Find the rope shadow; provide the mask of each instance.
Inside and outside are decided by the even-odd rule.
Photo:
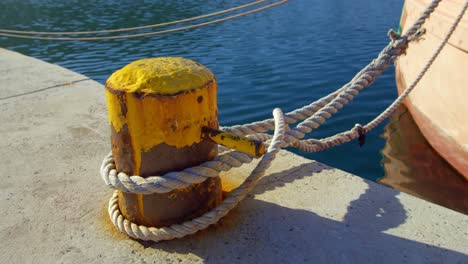
[[[306,177],[313,177],[313,175],[320,172],[324,170],[333,170],[334,168],[319,162],[313,161],[312,162],[293,167],[279,172],[267,175],[260,179],[253,190],[250,195],[257,195],[272,191],[278,188],[284,187],[287,183],[292,183],[297,180],[303,179]]]

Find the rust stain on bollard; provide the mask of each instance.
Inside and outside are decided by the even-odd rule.
[[[218,128],[216,95],[217,85],[214,75],[205,67],[195,62],[181,58],[155,58],[136,61],[116,72],[106,81],[106,97],[111,128],[112,150],[117,170],[130,174],[146,177],[184,169],[212,159],[217,155],[217,144],[201,137],[202,127]],[[213,178],[199,184],[194,184],[184,189],[175,190],[165,194],[155,194],[145,195],[119,192],[119,205],[124,216],[129,220],[141,225],[160,227],[182,222],[201,215],[219,204],[222,198],[220,178]]]

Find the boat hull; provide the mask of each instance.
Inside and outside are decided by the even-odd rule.
[[[434,149],[468,180],[468,60],[468,15],[466,14],[445,47],[418,85],[411,93],[405,102],[420,130]],[[396,80],[399,93],[403,91],[418,75],[441,42],[463,5],[464,0],[444,0],[424,25],[426,32],[421,40],[411,43],[407,50],[407,54],[400,57],[396,63]],[[417,18],[430,3],[430,0],[407,0],[403,11],[401,25],[403,33],[412,25]]]

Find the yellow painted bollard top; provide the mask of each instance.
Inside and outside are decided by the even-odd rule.
[[[178,93],[187,91],[187,84],[190,83],[190,89],[199,88],[203,87],[208,82],[214,79],[214,74],[202,65],[193,61],[187,59],[175,57],[166,57],[162,58],[155,58],[139,60],[131,63],[110,76],[105,85],[113,89],[117,83],[116,89],[130,93],[150,94],[173,95]]]

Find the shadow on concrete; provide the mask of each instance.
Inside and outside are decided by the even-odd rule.
[[[192,256],[194,261],[201,258],[207,263],[353,263],[466,263],[468,256],[461,253],[383,233],[406,222],[406,212],[396,196],[400,192],[387,188],[377,188],[373,185],[368,185],[366,190],[356,199],[350,202],[343,220],[339,221],[318,215],[312,211],[290,208],[249,197],[217,224],[208,229],[183,239],[156,243],[141,242],[146,247],[184,255],[184,261]],[[304,177],[314,177],[314,173],[329,168],[321,164],[311,163],[302,166],[294,167],[284,172],[268,175],[262,179],[253,194],[265,193]],[[282,175],[281,180],[276,179]],[[304,194],[304,200],[308,195]]]
[[[271,191],[273,191],[276,189],[285,187],[286,184],[302,179],[306,177],[313,177],[313,175],[325,170],[334,170],[335,168],[326,165],[318,162],[312,161],[312,162],[293,167],[279,172],[266,175],[258,181],[254,189],[251,193],[253,195],[257,195]],[[312,185],[311,188],[315,188]]]

